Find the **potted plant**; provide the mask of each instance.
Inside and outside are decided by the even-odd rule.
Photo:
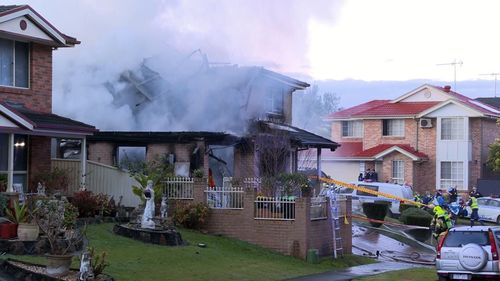
[[[28,209],[28,204],[21,204],[17,201],[14,201],[13,208],[12,210],[7,208],[6,213],[10,221],[17,225],[17,236],[19,240],[24,241],[34,241],[38,239],[39,231],[39,226],[31,222],[30,217],[31,219],[30,213]]]
[[[74,231],[72,237],[64,237],[64,222],[65,206],[66,202],[59,200],[39,200],[37,203],[37,222],[40,228],[45,234],[49,243],[49,252],[46,256],[47,260],[47,273],[50,275],[61,275],[68,272],[73,257],[72,252],[76,250],[76,245],[82,242],[82,236],[78,231]]]

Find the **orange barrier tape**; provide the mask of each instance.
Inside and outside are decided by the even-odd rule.
[[[381,192],[372,190],[371,189],[359,186],[328,178],[319,178],[319,180],[326,183],[333,184],[347,188],[349,188],[360,191],[370,194],[384,197],[416,205],[420,207],[421,206],[425,206],[429,207],[429,206],[422,203],[407,199],[399,197],[394,195]],[[317,179],[319,177],[315,176],[313,178]]]

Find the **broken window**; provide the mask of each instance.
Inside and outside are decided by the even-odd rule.
[[[267,101],[267,109],[268,113],[279,115],[283,115],[284,90],[281,88],[275,87],[270,89],[270,92],[266,95]]]
[[[139,163],[144,163],[146,160],[146,146],[118,146],[117,151],[117,162],[119,167],[123,169],[129,169],[133,166],[137,165]]]

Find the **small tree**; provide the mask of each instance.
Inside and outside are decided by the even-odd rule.
[[[500,138],[496,138],[495,142],[489,145],[490,150],[489,155],[489,157],[487,161],[488,166],[495,172],[500,172]],[[497,125],[500,126],[500,119],[498,120],[497,121]]]
[[[134,170],[130,170],[130,175],[140,184],[132,186],[132,190],[134,194],[140,197],[141,201],[145,201],[143,193],[146,187],[149,180],[153,180],[153,189],[155,193],[155,202],[160,204],[161,200],[161,196],[160,196],[162,187],[161,182],[166,179],[174,176],[174,166],[167,161],[166,157],[162,156],[163,157],[157,157],[153,160],[149,162],[145,162],[139,165],[136,165]]]

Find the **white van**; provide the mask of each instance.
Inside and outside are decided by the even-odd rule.
[[[400,212],[399,211],[400,201],[371,194],[361,191],[343,187],[338,190],[339,193],[349,196],[352,196],[352,207],[353,211],[358,211],[362,212],[362,203],[367,202],[382,201],[386,201],[391,202],[391,206],[389,210],[390,217],[399,216]],[[352,182],[351,184],[362,187],[370,189],[374,191],[390,194],[397,197],[409,200],[413,200],[414,198],[412,189],[410,187],[402,185],[386,183],[376,182],[359,182]]]

